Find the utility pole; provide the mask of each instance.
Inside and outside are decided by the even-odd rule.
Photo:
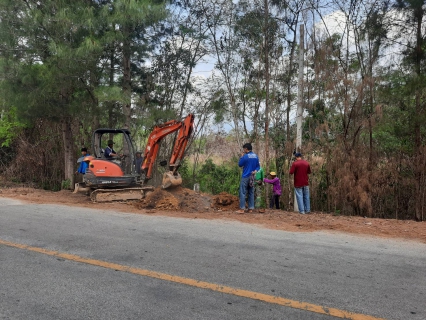
[[[299,63],[298,86],[298,97],[296,117],[297,130],[296,135],[296,151],[301,153],[302,141],[302,131],[303,109],[303,85],[304,63],[304,26],[302,23],[300,26],[299,56]]]
[[[304,62],[304,26],[302,23],[300,26],[299,57],[299,63],[298,86],[298,96],[296,118],[296,126],[297,124],[296,133],[296,152],[301,152],[302,142],[302,131],[303,109],[303,84]],[[298,213],[298,206],[295,193],[294,196],[294,211]]]

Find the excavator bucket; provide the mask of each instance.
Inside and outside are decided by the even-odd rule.
[[[168,189],[166,188],[178,186],[182,184],[182,179],[179,173],[172,174],[174,173],[171,171],[170,171],[163,174],[162,187],[164,189]]]

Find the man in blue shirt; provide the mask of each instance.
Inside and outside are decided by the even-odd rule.
[[[76,172],[77,175],[79,173],[84,175],[86,172],[87,167],[88,169],[88,163],[87,163],[83,161],[85,157],[91,155],[87,153],[87,148],[81,148],[81,156],[77,161],[79,164],[78,170]]]
[[[104,152],[104,155],[106,159],[111,159],[118,156],[117,155],[117,154],[113,148],[113,144],[114,144],[113,140],[108,140],[107,145],[108,145]]]
[[[252,212],[254,208],[254,181],[256,172],[260,170],[260,165],[258,157],[252,150],[252,146],[249,142],[243,145],[243,153],[239,161],[238,165],[243,168],[242,177],[241,179],[239,192],[240,208],[237,212],[242,214],[245,212],[246,202],[246,196],[248,193],[248,212]]]

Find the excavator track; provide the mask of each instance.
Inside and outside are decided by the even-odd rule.
[[[90,195],[92,202],[105,202],[120,201],[135,200],[139,200],[144,198],[148,192],[154,191],[154,186],[145,186],[143,187],[133,187],[117,189],[97,189],[91,192]]]

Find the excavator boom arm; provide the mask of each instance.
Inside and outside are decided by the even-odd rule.
[[[180,165],[180,161],[183,159],[187,144],[191,135],[193,131],[194,116],[191,114],[189,114],[182,123],[182,125],[178,133],[170,160],[169,165],[169,169],[172,171],[176,171]]]
[[[144,160],[141,169],[145,174],[144,181],[151,179],[154,164],[157,157],[161,140],[168,135],[179,130],[172,153],[172,155],[169,164],[170,171],[175,171],[179,165],[179,161],[183,158],[186,147],[194,126],[194,114],[189,114],[183,121],[171,120],[161,125],[155,126],[148,138],[147,146],[146,146],[144,154]]]

